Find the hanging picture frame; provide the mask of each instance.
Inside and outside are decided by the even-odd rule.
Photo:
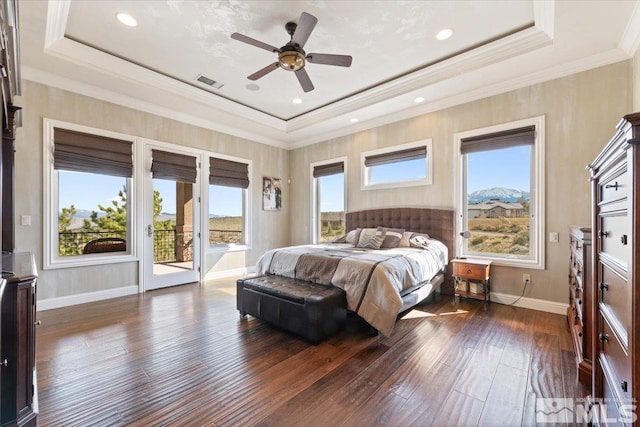
[[[263,177],[263,210],[280,210],[282,206],[282,187],[280,178],[268,177]]]

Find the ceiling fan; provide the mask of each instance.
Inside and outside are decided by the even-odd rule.
[[[294,72],[304,92],[312,91],[314,87],[305,69],[306,61],[313,63],[346,67],[351,67],[352,57],[347,55],[342,55],[315,53],[306,54],[303,48],[318,21],[317,18],[303,11],[297,24],[293,22],[286,23],[285,28],[291,39],[288,43],[279,48],[238,33],[233,33],[230,38],[270,51],[278,54],[278,62],[272,63],[247,77],[251,80],[257,80],[279,67]]]

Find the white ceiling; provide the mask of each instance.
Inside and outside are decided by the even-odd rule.
[[[23,77],[43,83],[284,148],[293,148],[453,105],[630,58],[640,45],[640,8],[638,1],[279,1],[125,1],[20,0],[19,4]],[[278,47],[290,41],[283,25],[288,21],[298,21],[301,12],[308,12],[319,20],[304,48],[308,52],[352,55],[354,64],[349,68],[307,63],[305,67],[316,89],[304,94],[293,72],[278,69],[253,83],[247,76],[277,60],[276,54],[229,38],[234,31]],[[124,27],[114,18],[117,12],[127,12],[138,20],[135,28]],[[200,73],[225,85],[219,89],[210,88],[194,80]],[[435,34],[444,27],[455,30],[451,39],[436,41]],[[418,96],[426,99],[418,105],[412,101]],[[291,102],[300,97],[301,104]]]

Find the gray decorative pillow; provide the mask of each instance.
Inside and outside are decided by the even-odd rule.
[[[376,231],[384,233],[385,237],[380,248],[382,249],[397,248],[403,236],[404,229],[399,229],[382,227],[378,227]]]
[[[380,249],[385,237],[385,233],[376,229],[370,228],[366,228],[361,231],[357,246],[356,247],[360,248],[371,249]]]
[[[411,237],[414,233],[410,231],[406,231],[402,233],[402,235],[401,239],[399,242],[397,247],[403,248],[407,248],[411,246],[410,243],[410,239]]]
[[[355,245],[358,243],[361,231],[360,227],[350,231],[345,235],[345,242],[347,243],[351,243]]]

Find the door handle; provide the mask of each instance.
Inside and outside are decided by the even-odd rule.
[[[153,235],[153,230],[151,225],[148,225],[147,229],[147,233],[148,237],[152,237]]]

